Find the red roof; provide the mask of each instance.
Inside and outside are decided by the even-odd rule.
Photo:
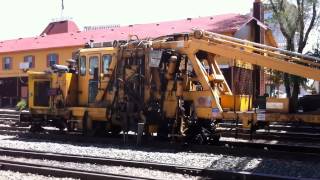
[[[14,52],[19,51],[27,51],[41,49],[79,46],[83,45],[90,40],[93,40],[97,42],[119,40],[126,40],[129,35],[136,35],[140,38],[152,38],[175,33],[190,32],[192,28],[197,28],[219,33],[226,32],[234,32],[240,29],[244,25],[253,19],[254,17],[235,14],[226,14],[224,15],[220,15],[208,17],[204,17],[180,20],[146,24],[140,24],[118,27],[109,29],[85,31],[83,32],[77,30],[77,28],[69,29],[67,33],[58,33],[58,28],[49,30],[46,28],[45,32],[42,36],[2,41],[0,43],[0,53]],[[68,21],[68,23],[74,23],[69,21]]]

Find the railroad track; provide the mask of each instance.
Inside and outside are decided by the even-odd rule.
[[[315,124],[306,124],[290,123],[273,123],[266,127],[266,130],[282,131],[286,132],[299,133],[320,133],[320,126]],[[242,124],[240,122],[237,126],[236,122],[222,122],[224,123],[219,123],[219,127],[226,128],[230,128],[234,129],[237,127],[240,129],[242,128]]]
[[[146,147],[160,150],[164,147],[169,147],[174,151],[188,151],[210,153],[217,153],[229,155],[253,157],[266,157],[278,159],[299,160],[303,160],[318,161],[320,158],[319,151],[320,153],[320,147],[309,147],[301,145],[269,144],[258,142],[252,142],[228,141],[222,140],[218,146],[206,145],[190,145],[186,146],[179,144],[162,143],[153,141],[149,145],[147,140],[143,142],[147,143],[141,146],[142,148]],[[21,140],[36,139],[40,141],[56,141],[63,142],[68,141],[72,142],[89,143],[124,145],[119,138],[83,137],[81,133],[63,134],[59,134],[58,131],[51,131],[44,133],[36,134],[27,132],[25,127],[0,127],[0,134],[4,133],[8,135],[8,129],[11,133],[11,135],[15,135],[17,139]],[[265,174],[253,174],[246,172],[238,172],[215,170],[201,169],[186,167],[180,167],[171,165],[170,168],[163,166],[156,165],[150,166],[150,164],[146,165],[140,162],[140,166],[144,167],[148,166],[149,169],[153,169],[165,171],[165,168],[172,169],[178,169],[175,173],[180,173],[212,178],[221,179],[295,179],[291,177],[275,176]],[[122,147],[127,148],[141,148],[134,145],[136,142],[133,135],[129,142]],[[67,176],[77,178],[87,176],[79,174],[83,171],[77,172],[71,172],[70,170],[72,176]],[[115,162],[123,166],[127,166],[128,162]],[[53,172],[48,171],[40,175],[53,175]],[[0,151],[0,154],[7,155],[9,156],[8,151]],[[3,167],[15,167],[4,163]],[[61,169],[62,176],[64,171],[68,172],[68,169]],[[95,172],[86,172],[93,177]],[[97,163],[97,159],[93,159],[91,163]],[[40,171],[38,170],[31,170],[30,173]],[[89,162],[91,161],[87,159],[81,162]],[[56,168],[50,166],[49,170]],[[166,170],[167,172],[175,172],[171,170]],[[101,174],[97,174],[97,180]],[[128,176],[122,179],[129,179]],[[17,165],[15,169],[20,169]],[[57,177],[62,177],[58,173]],[[25,166],[31,166],[29,163]],[[114,176],[110,175],[109,179]],[[133,165],[130,167],[134,167],[137,165]],[[82,161],[77,160],[78,163]],[[65,157],[61,159],[65,160]],[[15,164],[12,161],[11,164]],[[117,177],[120,179],[123,177]]]
[[[138,146],[133,136],[129,137],[129,140],[124,144],[119,138],[87,137],[77,134],[72,135],[32,134],[24,134],[19,137],[14,139],[18,139],[22,141],[26,140],[27,141],[31,139],[33,141],[46,142],[46,141],[59,143],[74,142],[82,144],[98,145],[98,146],[106,144],[110,145],[114,145],[121,149],[128,149],[154,151],[183,152],[188,152],[209,153],[229,155],[251,157],[259,157],[279,159],[305,161],[305,160],[312,161],[316,160],[316,161],[320,160],[320,147],[310,147],[300,146],[281,144],[269,144],[254,142],[245,142],[221,141],[220,144],[214,145],[202,145],[174,143],[162,142],[154,140],[148,141],[143,141],[146,142]],[[165,147],[171,147],[169,148],[163,148]]]
[[[238,124],[238,126],[234,123],[221,123],[217,129],[221,133],[222,137],[231,137],[250,140],[255,139],[276,140],[281,141],[304,142],[308,142],[320,145],[320,126],[312,125],[287,124],[272,124],[265,128],[267,129],[260,129],[251,134],[249,129],[242,129],[242,124]]]
[[[237,133],[235,129],[228,129],[226,130],[220,131],[221,136],[224,137],[230,137],[249,140],[254,139],[274,140],[283,141],[302,142],[309,142],[316,143],[320,145],[320,134],[306,133],[296,133],[278,132],[258,131],[254,133],[251,136],[250,132],[243,131],[239,130]]]
[[[62,178],[67,177],[79,179],[86,179],[103,180],[107,179],[126,180],[142,179],[143,180],[148,179],[152,179],[150,178],[137,177],[131,176],[123,175],[107,173],[103,173],[91,171],[78,170],[74,169],[64,168],[52,166],[48,166],[37,164],[29,163],[25,163],[13,161],[4,160],[0,160],[0,170],[5,170],[23,173],[29,173],[47,176],[61,177]]]
[[[267,152],[281,152],[290,153],[288,152],[296,153],[297,156],[305,154],[312,154],[320,157],[319,151],[320,153],[320,147],[318,146],[305,146],[290,144],[269,144],[261,142],[253,142],[225,141],[221,140],[220,142],[225,145],[232,147],[236,147],[240,148],[247,147],[247,148],[264,150]],[[295,155],[294,154],[292,158],[294,158]]]
[[[38,159],[45,159],[65,162],[88,163],[92,163],[102,165],[123,166],[127,167],[142,168],[164,171],[175,173],[192,175],[210,179],[224,179],[247,180],[252,180],[256,179],[263,180],[273,180],[277,179],[281,180],[296,179],[300,179],[298,178],[258,173],[246,172],[241,172],[218,170],[207,168],[198,168],[181,166],[177,165],[157,163],[136,161],[119,159],[104,158],[98,157],[82,156],[62,154],[56,153],[24,150],[1,148],[0,153],[2,155]],[[17,171],[25,173],[31,173],[43,175],[49,175],[59,177],[70,177],[84,179],[107,179],[105,178],[114,179],[150,179],[148,178],[143,178],[112,174],[88,171],[79,170],[46,166],[28,163],[0,160],[1,170],[8,170]]]
[[[280,152],[284,155],[281,157],[288,157],[285,155],[287,152],[296,153],[300,154],[294,154],[287,158],[305,157],[305,154],[310,154],[314,155],[319,154],[320,150],[320,140],[316,139],[316,138],[312,140],[308,138],[300,137],[300,142],[313,142],[317,143],[319,145],[310,146],[310,143],[308,145],[301,143],[294,143],[288,144],[281,142],[280,144],[279,142],[271,144],[272,143],[263,142],[263,140],[276,140],[277,138],[273,136],[267,135],[260,135],[261,141],[243,141],[235,139],[234,141],[221,139],[220,144],[215,146],[209,145],[191,145],[187,147],[180,144],[172,145],[174,144],[169,144],[172,148],[178,151],[186,151],[190,150],[196,152],[212,152],[219,151],[219,149],[223,149],[222,151],[225,151],[231,153],[229,150],[224,149],[227,145],[229,148],[227,149],[238,148],[247,148],[248,154],[247,152],[248,157],[251,154],[256,154],[257,149],[262,150],[266,154],[273,154],[270,152],[280,153]],[[22,140],[25,139],[34,139],[54,141],[65,141],[85,143],[112,144],[124,145],[120,140],[119,142],[120,137],[116,138],[104,137],[85,137],[79,132],[63,134],[60,133],[56,130],[48,130],[44,133],[29,133],[27,127],[20,127],[0,126],[0,134],[13,135]],[[164,143],[158,142],[153,139],[151,144],[148,144],[148,141],[142,146],[159,148],[168,146],[168,143]],[[249,139],[250,135],[239,132],[237,137],[240,139]],[[135,136],[131,136],[131,141],[126,145],[136,145]],[[234,137],[236,132],[229,132],[229,134],[224,134],[225,137]],[[0,115],[0,119],[5,116]],[[254,137],[256,138],[259,136],[255,135]],[[251,151],[248,149],[254,149]],[[281,139],[284,140],[289,140],[287,139]]]
[[[219,144],[213,145],[191,145],[185,146],[179,143],[175,144],[172,144],[164,142],[160,142],[152,138],[152,143],[148,143],[148,140],[143,140],[144,144],[140,145],[143,147],[149,147],[160,148],[169,146],[173,149],[179,151],[186,151],[190,150],[194,152],[213,152],[221,148],[229,147],[229,149],[236,148],[242,148],[253,149],[255,152],[257,149],[262,150],[265,154],[273,152],[279,153],[280,152],[289,153],[287,152],[298,153],[290,157],[293,158],[304,156],[301,154],[319,154],[320,150],[320,145],[315,145],[300,143],[290,143],[290,144],[282,142],[270,143],[270,141],[265,141],[264,139],[251,141],[238,139],[228,140],[221,138]],[[20,140],[37,139],[40,141],[52,141],[65,142],[67,141],[72,142],[85,143],[106,144],[123,145],[121,136],[117,137],[84,137],[81,133],[77,132],[73,133],[62,134],[55,130],[44,132],[46,133],[30,133],[23,128],[20,131],[14,128],[12,128],[16,130],[8,131],[0,128],[0,134],[12,135],[17,137]],[[126,145],[136,146],[135,136],[131,135]],[[248,135],[245,135],[245,139],[248,139]],[[234,137],[234,134],[231,134],[230,137]],[[238,137],[241,138],[241,134],[238,134]]]

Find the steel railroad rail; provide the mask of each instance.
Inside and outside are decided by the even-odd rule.
[[[82,156],[54,153],[35,151],[29,151],[13,149],[0,149],[0,154],[10,156],[38,159],[46,159],[66,162],[89,163],[93,163],[103,165],[122,166],[140,168],[144,168],[182,174],[186,174],[213,179],[225,179],[248,180],[252,180],[256,179],[263,180],[278,180],[301,179],[301,178],[290,177],[259,173],[245,172],[241,171],[239,172],[233,171],[217,170],[205,168],[198,168],[181,166],[177,165],[157,163],[136,161],[119,159],[104,158],[98,157]],[[107,179],[105,178],[114,179],[149,179],[145,178],[127,176],[104,173],[95,172],[54,167],[17,162],[0,160],[1,170],[8,170],[33,173],[44,175],[51,175],[61,177],[70,177],[83,179],[87,179],[91,178],[96,179]]]
[[[264,129],[259,129],[253,132],[249,131],[251,130],[242,128],[242,124],[230,123],[221,123],[217,129],[217,132],[221,134],[222,137],[227,137],[243,139],[248,140],[266,140],[284,142],[290,142],[298,144],[304,143],[307,144],[311,144],[320,146],[320,126],[310,125],[301,125],[289,124],[285,125],[273,124],[270,125]]]
[[[308,125],[307,124],[305,125],[290,123],[281,124],[277,123],[274,123],[267,126],[266,129],[270,130],[274,130],[290,132],[302,132],[313,133],[320,133],[320,126],[312,124]],[[235,129],[236,127],[241,129],[243,125],[242,123],[238,123],[238,126],[236,122],[236,121],[234,122],[225,122],[219,123],[219,128],[231,128]]]
[[[267,149],[270,151],[295,152],[300,153],[316,153],[316,154],[320,152],[320,145],[316,145],[310,146],[310,143],[304,145],[303,142],[298,143],[293,141],[285,143],[283,142],[273,143],[269,143],[268,140],[263,142],[263,140],[259,141],[259,142],[247,140],[245,141],[237,140],[233,141],[225,140],[220,140],[219,144],[213,145],[195,145],[191,144],[187,147],[204,147],[209,153],[210,149],[215,149],[216,147],[228,145],[235,147],[261,149]],[[21,140],[26,139],[35,139],[53,141],[66,141],[84,143],[109,144],[120,145],[120,146],[125,144],[121,140],[121,136],[117,137],[85,137],[80,134],[40,134],[22,133],[18,136]],[[142,146],[158,148],[165,147],[169,144],[172,149],[180,149],[182,143],[174,143],[176,144],[161,142],[154,139],[151,142],[145,141],[142,141],[146,143],[141,145]],[[133,136],[129,136],[129,141],[126,142],[126,145],[136,145],[136,136],[132,135]],[[189,150],[184,147],[184,148],[180,150]]]
[[[298,132],[284,132],[277,130],[269,130],[271,131],[265,130],[260,130],[253,133],[251,135],[249,130],[244,130],[240,129],[237,131],[236,129],[232,128],[226,128],[224,129],[218,129],[222,137],[230,137],[243,139],[250,140],[254,139],[271,140],[283,142],[288,141],[286,142],[307,143],[311,143],[318,144],[320,147],[320,133],[316,133]]]
[[[268,154],[283,154],[283,156],[277,158],[287,157],[288,151],[294,154],[287,159],[293,158],[309,156],[309,154],[314,155],[319,154],[320,150],[320,145],[316,146],[304,145],[302,141],[290,141],[296,144],[286,144],[282,143],[274,144],[251,141],[244,142],[237,140],[235,142],[227,140],[220,140],[220,146],[204,145],[194,145],[182,146],[179,143],[170,145],[174,151],[188,151],[190,150],[194,152],[210,152],[215,153],[219,149],[224,149],[225,154],[231,153],[223,147],[226,146],[233,148],[246,148],[249,153],[245,156],[248,156],[253,153],[254,151],[261,150],[258,154],[265,154],[261,156],[268,156]],[[53,141],[66,141],[83,143],[108,144],[124,145],[118,138],[114,138],[106,137],[108,138],[98,137],[83,137],[80,133],[66,134],[61,134],[57,131],[50,130],[45,133],[38,134],[28,133],[25,128],[11,127],[0,127],[0,134],[13,135],[22,140],[25,139],[35,139]],[[157,149],[157,148],[162,149],[167,146],[160,142],[156,141],[152,141],[152,144],[143,144],[142,147],[147,147]],[[134,137],[129,137],[130,140],[127,145],[134,148],[135,142]],[[238,137],[239,138],[249,139],[249,135],[244,135],[239,132]],[[269,137],[268,135],[255,134],[253,138],[258,138],[258,136]],[[234,132],[230,132],[229,137],[233,137],[235,136]]]
[[[67,177],[79,179],[86,179],[103,180],[107,179],[122,180],[134,180],[139,179],[143,180],[150,179],[152,178],[147,178],[130,176],[115,174],[108,173],[104,173],[89,171],[80,170],[50,166],[41,165],[39,164],[27,163],[12,161],[4,160],[0,160],[0,170],[6,170],[23,173],[29,173],[47,176],[62,177]]]

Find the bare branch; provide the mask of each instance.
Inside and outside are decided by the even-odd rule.
[[[299,28],[299,39],[298,48],[298,52],[301,51],[301,45],[303,44],[304,38],[304,31],[305,27],[304,22],[304,0],[300,1],[302,0],[296,0],[297,4],[298,12],[298,23],[300,27]]]
[[[312,17],[309,25],[305,34],[301,47],[299,47],[300,51],[302,52],[302,51],[306,45],[306,43],[308,39],[309,35],[311,31],[315,25],[315,23],[317,16],[317,10],[316,5],[317,7],[317,1],[313,1],[312,8]]]
[[[269,0],[270,3],[273,11],[275,14],[275,16],[279,23],[281,32],[286,38],[290,38],[290,39],[294,38],[295,33],[297,29],[297,26],[295,20],[291,20],[289,19],[289,15],[285,14],[286,12],[286,7],[285,0],[276,0],[276,5],[274,0]]]

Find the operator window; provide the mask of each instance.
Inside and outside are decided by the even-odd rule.
[[[89,61],[89,66],[90,70],[89,68],[89,74],[92,75],[94,74],[94,69],[97,68],[98,68],[98,57],[96,56],[91,56],[89,59],[90,63]]]
[[[80,59],[80,63],[79,61],[80,66],[79,70],[80,68],[80,75],[83,76],[86,74],[86,57],[85,56],[81,56]]]
[[[106,74],[108,73],[110,64],[112,59],[112,56],[110,55],[103,55],[103,73]]]

